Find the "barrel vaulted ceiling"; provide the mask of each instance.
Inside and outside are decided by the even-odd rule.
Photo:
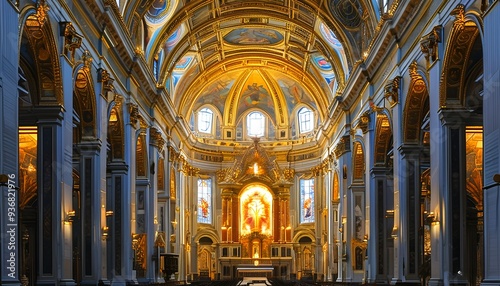
[[[306,105],[316,113],[318,126],[325,120],[337,94],[343,90],[353,65],[362,58],[363,52],[367,50],[379,20],[378,1],[356,0],[319,0],[311,1],[277,0],[253,1],[219,0],[178,1],[173,0],[128,1],[121,12],[134,35],[142,35],[145,60],[152,69],[159,86],[165,88],[178,114],[186,119],[202,105],[210,104],[215,107],[223,118],[223,126],[235,126],[243,112],[250,108],[259,108],[272,118],[273,122],[278,128],[288,126],[297,105]],[[252,90],[266,96],[265,100],[244,99]]]

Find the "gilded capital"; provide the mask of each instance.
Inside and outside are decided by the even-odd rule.
[[[152,127],[150,130],[150,144],[157,148],[160,153],[162,152],[166,142],[163,138],[162,133],[156,127]]]
[[[134,103],[130,103],[128,104],[130,116],[130,123],[134,126],[136,125],[139,120],[139,116],[138,105]]]
[[[409,69],[409,73],[411,78],[413,79],[417,79],[421,77],[418,73],[418,69],[417,68],[418,66],[416,61],[414,61],[410,64]]]
[[[85,69],[90,70],[90,69],[93,59],[89,51],[87,50],[86,50],[82,53],[81,60]]]
[[[370,113],[369,111],[365,111],[360,117],[358,125],[360,129],[361,129],[363,133],[366,133],[368,131],[368,127],[370,120]]]
[[[400,76],[396,76],[392,81],[385,85],[384,91],[384,95],[387,100],[388,100],[392,107],[398,103],[399,101],[399,90],[401,78]]]
[[[78,34],[76,30],[71,22],[64,22],[60,24],[63,29],[63,35],[65,40],[64,43],[64,54],[70,53],[70,58],[74,63],[74,57],[76,49],[80,48],[82,43],[83,37],[82,35]]]
[[[348,135],[346,135],[342,137],[339,142],[335,145],[334,152],[337,158],[350,151],[350,136]]]
[[[442,26],[438,25],[440,26],[435,26],[432,30],[432,31],[422,37],[420,41],[421,50],[424,54],[427,61],[434,62],[438,57],[438,45],[441,41],[441,36]]]
[[[40,0],[39,2],[38,0],[37,6],[36,17],[40,26],[40,28],[42,28],[46,21],[47,17],[47,13],[49,10],[50,9],[48,5],[45,0]]]
[[[101,69],[98,70],[98,82],[101,82],[102,84],[103,91],[113,91],[114,89],[114,85],[113,87],[114,80],[110,75],[110,73],[106,70],[101,68]]]
[[[451,11],[450,15],[455,16],[454,27],[461,31],[462,30],[464,29],[465,25],[465,7],[463,4],[459,4]]]

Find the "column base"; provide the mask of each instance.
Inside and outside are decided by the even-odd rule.
[[[61,279],[59,285],[69,286],[73,286],[77,284],[76,283],[73,279]]]
[[[418,286],[422,285],[420,280],[403,280],[405,281],[398,279],[393,279],[390,284],[393,285],[403,285],[407,286],[416,285],[414,286],[420,285]]]
[[[431,286],[440,286],[444,285],[444,283],[443,279],[436,278],[432,278],[430,279],[429,280],[428,285]]]
[[[480,285],[483,286],[496,286],[500,285],[500,280],[483,280]]]
[[[22,284],[18,281],[12,281],[0,280],[0,285],[16,286],[20,286]]]

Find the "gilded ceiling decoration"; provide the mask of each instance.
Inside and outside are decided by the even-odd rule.
[[[75,81],[74,96],[76,97],[76,101],[74,101],[75,108],[82,121],[80,122],[82,130],[81,130],[83,138],[87,138],[90,139],[95,138],[96,134],[96,123],[95,125],[96,112],[95,108],[96,104],[94,94],[94,90],[92,78],[88,67],[85,66],[77,72]]]
[[[316,136],[329,116],[332,105],[336,104],[335,97],[344,90],[354,65],[372,40],[379,18],[379,9],[374,2],[362,0],[294,1],[277,0],[259,1],[246,1],[232,0],[210,1],[143,0],[126,3],[126,7],[120,7],[123,19],[150,67],[160,89],[164,88],[178,115],[186,120],[197,141],[209,145],[198,148],[212,149],[214,145],[229,145],[223,140],[231,140],[235,144],[251,144],[249,138],[241,135],[242,123],[245,115],[254,110],[264,113],[270,123],[267,140],[292,145],[301,135],[295,131],[298,110],[305,106],[314,113],[314,131],[307,135],[309,141]],[[208,106],[215,112],[217,133],[208,136],[195,130],[196,112]],[[294,158],[315,156],[315,149],[307,153],[292,154]],[[324,141],[321,134],[317,139]]]
[[[408,97],[404,109],[404,143],[419,143],[422,123],[425,113],[425,103],[428,99],[429,95],[428,94],[427,87],[422,77],[417,70],[417,63],[413,62],[410,66],[410,75],[411,79],[408,93]]]
[[[385,114],[377,115],[376,127],[375,146],[375,164],[378,165],[384,166],[388,163],[387,161],[388,155],[387,155],[391,147],[392,141],[392,130],[390,124],[389,118]]]
[[[474,46],[479,35],[479,30],[473,21],[466,21],[465,16],[464,5],[459,5],[450,13],[455,16],[454,28],[451,33],[449,43],[447,46],[446,57],[444,61],[440,97],[441,106],[446,107],[458,106],[462,105],[465,97],[461,83],[465,81],[467,76],[464,72],[468,71],[467,67],[472,61],[471,56]]]
[[[35,89],[41,91],[36,99],[40,105],[63,105],[61,77],[61,70],[59,65],[59,61],[55,60],[58,56],[57,48],[52,33],[52,29],[50,22],[46,21],[46,14],[49,8],[45,3],[45,1],[41,1],[38,6],[37,13],[27,17],[23,32],[24,41],[28,41],[30,49],[27,54],[22,55],[23,59],[30,61],[30,65],[35,68],[40,77],[39,88]]]

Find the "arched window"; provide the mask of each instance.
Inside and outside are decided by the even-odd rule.
[[[198,210],[197,221],[200,223],[205,223],[209,224],[212,220],[212,203],[211,196],[212,192],[211,179],[198,179]]]
[[[263,114],[255,111],[256,112],[252,112],[247,115],[247,132],[248,136],[253,137],[263,137],[265,134],[265,118]]]
[[[299,131],[301,134],[309,132],[313,130],[314,126],[314,116],[313,112],[309,109],[305,107],[303,107],[298,111]]]
[[[202,108],[198,113],[198,130],[199,132],[208,133],[212,133],[213,113],[212,109],[206,108]]]
[[[315,218],[314,209],[314,179],[300,179],[300,207],[301,213],[300,215],[301,223],[310,223],[314,222]]]

